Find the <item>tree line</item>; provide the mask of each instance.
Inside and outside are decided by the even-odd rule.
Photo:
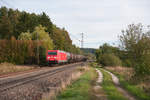
[[[69,52],[77,54],[81,54],[80,48],[73,45],[68,32],[63,28],[60,28],[53,24],[51,20],[48,15],[47,16],[44,12],[40,14],[30,13],[23,11],[19,11],[18,9],[14,10],[10,8],[9,9],[5,7],[1,7],[0,10],[0,63],[5,61],[17,64],[32,64],[30,63],[36,64],[37,62],[38,57],[41,57],[40,61],[43,61],[45,64],[45,58],[46,50],[51,49],[63,50]]]
[[[103,65],[104,66],[122,66],[133,67],[135,71],[135,75],[137,76],[150,75],[150,26],[145,27],[140,23],[138,24],[132,24],[128,25],[127,29],[123,30],[122,29],[122,33],[119,37],[120,44],[119,47],[115,47],[108,45],[110,44],[105,44],[101,46],[100,47],[96,52],[96,54],[97,62]]]

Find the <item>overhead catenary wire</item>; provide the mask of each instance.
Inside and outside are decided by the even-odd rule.
[[[69,33],[73,38],[80,42],[82,41],[80,40],[74,35],[70,33]]]
[[[83,48],[84,40],[84,33],[81,33],[81,40],[80,40],[75,36],[73,34],[69,33],[72,37],[81,43],[81,48]]]
[[[102,44],[102,42],[88,42],[84,41],[84,45],[93,44]],[[70,33],[69,33],[73,39],[77,40],[78,42],[82,42],[82,40],[80,40],[74,35]]]
[[[74,39],[81,43],[82,41],[82,39],[80,40],[74,35],[70,33],[69,33],[73,39]],[[90,44],[101,44],[101,42],[84,42],[85,45]],[[81,45],[81,47],[82,47],[82,46]]]

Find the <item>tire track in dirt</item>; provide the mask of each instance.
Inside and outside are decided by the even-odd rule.
[[[116,77],[118,76],[116,76],[110,72],[104,69],[103,68],[104,71],[111,75],[113,81],[115,85],[119,92],[120,92],[127,98],[129,99],[127,100],[136,100],[132,95],[128,93],[129,92],[125,90],[120,86],[119,79]]]
[[[95,86],[93,86],[93,95],[96,97],[92,99],[96,100],[107,100],[107,96],[102,89],[103,88],[99,85],[103,82],[103,75],[100,70],[96,69],[96,71],[98,74],[98,78],[97,78]]]

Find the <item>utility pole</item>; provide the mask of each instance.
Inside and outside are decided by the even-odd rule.
[[[82,37],[81,42],[81,48],[83,48],[84,40],[84,33],[81,33],[81,39]]]

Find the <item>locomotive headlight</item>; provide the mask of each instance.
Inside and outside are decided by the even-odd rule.
[[[50,58],[49,56],[48,59]]]
[[[53,57],[56,59],[58,57]]]

